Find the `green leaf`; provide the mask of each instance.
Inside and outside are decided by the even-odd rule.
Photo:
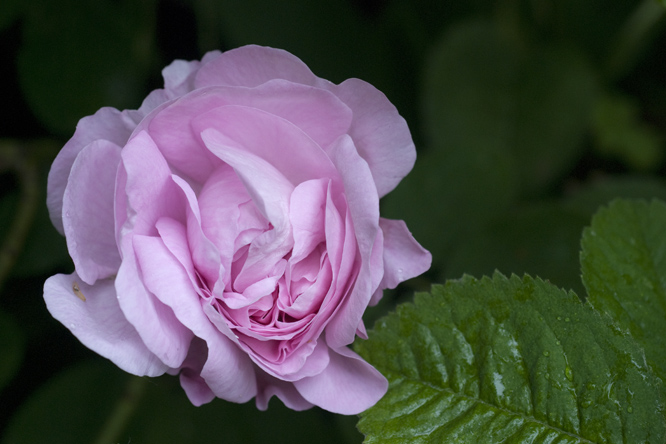
[[[0,356],[3,356],[0,360],[0,390],[2,390],[12,379],[19,368],[23,358],[25,345],[23,334],[19,326],[13,318],[7,314],[0,311]]]
[[[657,388],[659,381],[645,363],[644,354],[634,342],[588,306],[581,303],[573,292],[565,292],[548,283],[528,276],[507,278],[497,272],[492,278],[475,279],[468,276],[416,295],[415,302],[399,306],[396,312],[381,320],[370,333],[370,338],[356,346],[359,353],[382,372],[390,381],[388,394],[377,404],[362,415],[358,428],[366,435],[366,443],[499,443],[591,443],[663,443],[666,436],[666,423]]]
[[[598,310],[612,317],[620,328],[629,332],[637,342],[643,346],[649,363],[660,377],[666,381],[666,354],[664,348],[664,339],[666,335],[666,236],[664,230],[666,226],[666,203],[655,200],[650,203],[643,201],[617,200],[599,211],[592,220],[591,226],[584,231],[582,241],[581,264],[584,284],[588,292],[588,300]]]
[[[111,106],[121,109],[139,107],[145,94],[144,83],[152,58],[151,47],[152,43],[151,24],[154,20],[154,12],[150,8],[151,2],[112,2],[108,0],[85,2],[74,0],[38,0],[26,10],[23,41],[18,60],[21,87],[29,104],[37,117],[53,131],[63,134],[71,134],[80,118],[93,113],[102,106]],[[139,9],[146,6],[147,11]]]

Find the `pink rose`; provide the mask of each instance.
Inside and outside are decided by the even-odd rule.
[[[334,412],[353,415],[373,405],[387,390],[385,377],[348,348],[356,336],[366,337],[361,314],[381,298],[383,290],[426,271],[432,257],[413,238],[403,222],[379,218],[379,198],[391,191],[413,166],[416,152],[406,123],[383,94],[363,81],[351,79],[337,85],[317,77],[299,59],[285,51],[249,45],[232,51],[207,53],[201,62],[175,61],[164,70],[165,89],[153,91],[138,110],[102,109],[80,121],[75,133],[52,164],[48,185],[48,205],[54,226],[65,236],[76,272],[49,278],[44,288],[47,307],[83,344],[135,375],[177,374],[192,404],[201,405],[217,397],[241,403],[255,397],[258,407],[264,410],[274,394],[290,408],[303,409],[316,405]]]

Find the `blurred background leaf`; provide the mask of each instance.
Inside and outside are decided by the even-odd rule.
[[[492,275],[495,270],[505,273],[525,273],[547,277],[550,282],[561,288],[573,289],[579,296],[585,294],[580,277],[580,269],[578,261],[580,247],[579,243],[582,230],[589,222],[589,217],[572,211],[557,202],[544,202],[539,204],[516,209],[495,219],[454,251],[451,255],[446,277],[455,279],[466,273],[475,276]]]
[[[404,217],[414,233],[433,253],[436,263],[442,264],[456,244],[484,226],[497,215],[507,210],[521,198],[540,196],[573,167],[583,154],[581,150],[597,89],[594,73],[580,56],[568,50],[541,46],[530,47],[505,35],[496,23],[484,21],[462,23],[447,34],[432,54],[426,66],[423,91],[424,119],[430,146],[400,190],[384,199],[388,217]]]
[[[594,146],[601,155],[617,158],[637,170],[650,170],[658,168],[664,156],[664,141],[658,131],[640,120],[640,109],[631,97],[623,96],[606,96],[599,100],[594,111],[592,128],[595,138]]]
[[[197,408],[190,403],[174,377],[167,376],[155,379],[134,377],[126,374],[107,361],[97,358],[79,363],[58,374],[37,390],[23,405],[9,424],[2,444],[16,444],[46,442],[53,444],[82,444],[110,442],[129,442],[150,443],[173,442],[188,444],[223,442],[231,444],[268,441],[278,444],[315,442],[337,444],[360,442],[363,435],[341,431],[340,423],[347,429],[356,422],[336,421],[332,414],[316,409],[303,412],[295,412],[273,401],[266,412],[258,411],[253,402],[240,405],[217,399],[211,403]]]
[[[119,108],[136,108],[139,104],[134,101],[144,90],[147,71],[152,65],[153,32],[154,24],[152,19],[154,10],[150,1],[133,2],[129,1],[112,2],[108,0],[91,1],[63,0],[35,0],[26,11],[23,26],[23,41],[18,62],[21,84],[27,100],[33,110],[50,130],[58,134],[70,134],[80,118],[93,113],[102,106],[111,106]]]

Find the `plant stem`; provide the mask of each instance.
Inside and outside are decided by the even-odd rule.
[[[126,387],[124,392],[106,422],[103,426],[94,444],[113,444],[117,443],[118,438],[125,429],[140,401],[145,390],[145,378],[131,376]]]

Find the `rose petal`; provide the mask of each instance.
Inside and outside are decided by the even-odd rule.
[[[264,160],[252,154],[225,144],[226,140],[220,133],[213,129],[208,129],[202,132],[202,137],[208,148],[217,156],[225,162],[232,166],[243,182],[257,207],[272,224],[274,228],[257,237],[252,244],[242,271],[237,275],[234,283],[236,291],[241,292],[255,281],[258,276],[269,276],[276,263],[284,257],[294,245],[288,220],[289,206],[289,198],[293,190],[293,185],[280,174],[274,167]]]
[[[394,105],[388,100],[384,94],[368,83],[358,79],[349,79],[338,85],[329,85],[328,89],[335,93],[338,97],[352,109],[354,118],[349,134],[353,140],[360,155],[365,159],[369,166],[380,198],[395,188],[402,178],[406,176],[413,167],[416,159],[416,152],[407,123],[399,114]]]
[[[123,250],[123,260],[116,279],[116,287],[119,304],[126,318],[135,328],[148,348],[167,365],[172,368],[179,368],[185,359],[192,336],[192,332],[180,323],[170,308],[165,305],[146,289],[138,270],[133,247]]]
[[[174,184],[169,167],[151,138],[145,131],[141,131],[130,140],[120,154],[126,174],[125,187],[126,203],[129,216],[120,231],[119,242],[123,260],[116,279],[116,285],[120,306],[129,322],[134,325],[147,347],[168,365],[173,368],[179,368],[187,354],[188,347],[192,337],[192,332],[180,323],[171,309],[146,290],[136,262],[133,238],[137,235],[157,235],[156,221],[163,217],[169,217],[181,221],[185,220],[186,204],[181,190]]]
[[[297,83],[313,85],[319,80],[299,58],[283,50],[253,45],[248,45],[225,52],[204,64],[198,72],[195,79],[195,87],[200,88],[208,86],[223,85],[252,87],[260,85],[273,79],[285,79]]]
[[[190,345],[188,355],[181,367],[179,380],[188,398],[193,405],[198,406],[208,403],[214,399],[215,395],[200,374],[207,357],[208,351],[206,343],[198,337],[194,337]]]
[[[325,241],[325,216],[326,200],[329,181],[324,179],[303,182],[295,188],[290,198],[290,211],[289,218],[293,231],[294,243],[290,263],[294,264],[308,256],[317,245]]]
[[[262,232],[268,228],[268,223],[265,219],[256,209],[254,205],[240,206],[249,202],[251,205],[251,197],[238,176],[229,165],[222,164],[208,179],[199,195],[198,202],[201,213],[201,222],[203,234],[218,248],[221,264],[224,269],[230,271],[233,257],[235,252],[235,242],[241,232],[245,230],[254,230]],[[252,212],[244,211],[251,208]],[[225,284],[230,285],[229,280]]]
[[[44,286],[44,298],[48,309],[52,316],[64,325],[87,347],[110,360],[124,371],[140,376],[157,376],[163,374],[168,368],[146,346],[135,329],[125,318],[118,304],[113,280],[98,280],[94,286],[86,285],[76,273],[69,275],[58,274],[48,279]],[[75,283],[86,300],[82,301],[72,288]]]
[[[162,217],[170,217],[180,220],[184,220],[186,206],[182,193],[173,182],[170,168],[152,139],[146,132],[142,131],[131,139],[121,152],[122,161],[126,175],[125,193],[127,197],[128,210],[133,216],[129,218],[123,228],[123,232],[152,235],[156,234],[155,225],[156,221]]]
[[[192,259],[194,265],[204,282],[212,288],[224,272],[221,268],[220,259],[220,253],[212,242],[205,237],[202,228],[200,211],[196,195],[188,183],[179,177],[173,174],[172,179],[177,186],[181,189],[187,203],[186,211],[187,213],[187,238]]]
[[[114,212],[113,206],[116,171],[120,161],[120,147],[108,141],[98,140],[85,147],[78,156],[73,164],[63,199],[63,216],[64,230],[70,255],[74,262],[78,274],[81,280],[91,285],[98,279],[104,279],[116,273],[120,265],[121,258],[115,241]]]
[[[58,154],[51,167],[48,177],[48,183],[47,204],[52,223],[60,233],[65,234],[62,220],[62,205],[63,197],[73,163],[82,149],[94,141],[100,139],[109,141],[118,146],[123,146],[127,141],[130,135],[137,124],[126,112],[121,112],[113,108],[107,107],[99,109],[94,115],[82,118],[78,123],[75,133]]]
[[[294,382],[294,385],[300,394],[308,401],[326,410],[336,413],[348,415],[358,414],[372,406],[386,393],[388,386],[388,381],[373,367],[349,349],[343,348],[330,350],[330,363],[323,372],[315,376],[308,377]]]
[[[257,372],[258,386],[258,392],[256,398],[256,405],[259,410],[267,410],[271,396],[276,396],[289,408],[298,411],[306,410],[314,406],[313,404],[305,400],[297,391],[293,384],[273,377],[263,372]]]
[[[134,244],[146,287],[163,303],[171,308],[180,322],[197,336],[205,341],[208,347],[208,358],[201,371],[201,375],[215,395],[221,398],[236,402],[244,402],[256,395],[256,383],[251,362],[243,352],[211,325],[204,313],[198,296],[182,263],[170,252],[160,238],[144,236],[134,236]],[[180,250],[187,250],[186,232],[183,226],[178,234],[172,224],[170,243],[174,245],[180,243]],[[188,255],[180,255],[180,260],[187,260]]]
[[[161,71],[164,81],[164,89],[168,94],[170,99],[184,95],[194,89],[194,76],[200,68],[202,62],[196,61],[175,60]],[[215,51],[212,55],[220,53]]]
[[[330,350],[324,341],[310,341],[295,347],[293,343],[285,341],[277,341],[259,340],[252,338],[245,338],[240,342],[243,348],[254,362],[263,370],[273,376],[286,381],[293,381],[319,374],[329,365]]]
[[[379,227],[379,202],[373,180],[367,164],[358,154],[351,139],[344,135],[331,149],[330,155],[342,176],[346,196],[352,220],[361,262],[359,273],[351,293],[338,309],[326,329],[326,338],[330,347],[339,348],[352,343],[363,313],[367,307],[372,295],[382,279],[381,252],[381,231]]]
[[[336,169],[324,151],[306,134],[292,123],[280,117],[255,108],[229,105],[213,109],[196,117],[192,122],[192,128],[196,134],[216,129],[216,142],[222,145],[234,147],[257,156],[277,170],[294,185],[313,179],[322,178],[334,179],[338,177]]]
[[[204,183],[218,162],[203,146],[197,132],[193,132],[190,123],[196,117],[212,109],[223,106],[236,105],[260,109],[289,121],[322,147],[328,146],[341,135],[347,133],[352,121],[352,111],[333,94],[325,90],[276,79],[255,88],[223,87],[210,87],[194,91],[176,100],[149,116],[138,126],[136,131],[147,130],[159,146],[166,159],[188,178],[200,183]]]
[[[413,237],[409,231],[404,221],[381,218],[379,223],[384,235],[384,252],[383,256],[384,264],[384,276],[380,288],[394,288],[400,283],[406,280],[417,276],[427,271],[430,267],[432,259],[431,254],[420,245]]]

